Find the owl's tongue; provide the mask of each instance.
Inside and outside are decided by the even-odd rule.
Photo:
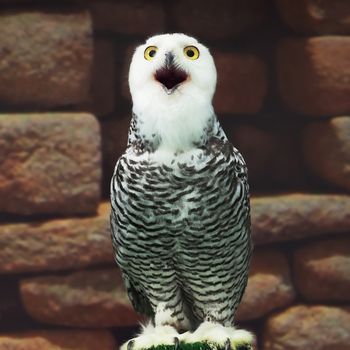
[[[155,74],[155,79],[161,83],[166,89],[171,91],[175,90],[176,87],[187,79],[187,73],[181,69],[172,66],[170,67],[161,67],[163,68],[157,70]]]

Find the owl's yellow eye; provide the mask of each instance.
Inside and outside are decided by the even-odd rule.
[[[199,55],[199,51],[197,47],[193,46],[188,46],[184,48],[184,52],[185,56],[189,59],[194,60],[198,59]]]
[[[146,48],[144,52],[144,58],[149,61],[153,59],[157,52],[158,48],[155,46],[150,46]]]

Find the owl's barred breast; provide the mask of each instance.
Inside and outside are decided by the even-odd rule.
[[[235,247],[241,240],[246,241],[249,237],[242,237],[243,228],[249,220],[249,201],[245,165],[239,153],[229,143],[218,140],[218,142],[213,142],[205,149],[195,149],[186,154],[174,155],[170,164],[158,160],[157,153],[144,153],[140,155],[133,152],[126,153],[119,161],[113,182],[116,209],[117,259],[121,267],[126,269],[137,260],[145,260],[150,258],[161,261],[168,261],[176,265],[186,264],[188,260],[199,259],[201,251],[214,256],[221,252],[221,256],[235,253]]]
[[[192,310],[194,319],[203,320],[209,315],[222,324],[232,324],[235,311],[240,301],[247,282],[247,274],[251,251],[249,202],[249,192],[246,166],[241,155],[226,139],[212,136],[205,145],[177,154],[142,151],[132,144],[119,160],[111,183],[112,209],[111,218],[112,236],[117,262],[122,271],[129,295],[134,306],[138,311],[150,314],[150,309],[155,310],[160,299],[166,302],[183,300]]]

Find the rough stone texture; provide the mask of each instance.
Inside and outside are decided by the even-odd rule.
[[[344,238],[310,243],[298,249],[294,254],[294,271],[296,283],[299,290],[303,297],[311,301],[350,301],[350,238]]]
[[[252,219],[253,241],[257,244],[306,238],[319,235],[341,233],[348,233],[350,228],[350,196],[343,195],[309,194],[296,194],[276,195],[261,197],[253,197],[251,201],[252,209]]]
[[[350,308],[319,306],[305,306],[301,305],[292,307],[282,312],[271,317],[266,324],[264,336],[264,350],[298,350],[302,349],[323,350],[335,349],[340,350],[345,350],[349,348],[350,340]]]
[[[275,0],[276,5],[283,20],[288,26],[297,32],[311,34],[350,34],[350,4],[348,0],[301,0],[297,1],[293,0]]]
[[[44,271],[51,271],[80,268],[105,263],[113,263],[114,260],[111,246],[109,222],[110,207],[109,203],[105,203],[99,206],[98,215],[93,217],[39,221],[29,223],[5,224],[0,225],[0,266],[0,272],[4,273]]]
[[[318,116],[327,115],[336,115],[350,113],[350,62],[349,58],[350,54],[350,37],[332,36],[325,37],[301,38],[290,38],[283,41],[278,49],[277,66],[279,86],[280,93],[283,99],[290,109],[300,113]]]
[[[102,121],[101,125],[102,133],[102,142],[103,164],[103,173],[104,183],[103,187],[105,195],[109,193],[109,189],[110,181],[114,171],[114,168],[118,159],[126,149],[128,133],[130,122],[131,117],[126,115],[112,120]]]
[[[162,3],[161,1],[153,0],[148,1],[136,0],[122,0],[117,2],[97,1],[92,1],[88,4],[92,14],[95,30],[108,32],[139,35],[146,36],[164,32],[166,23],[165,14]]]
[[[235,2],[228,0],[218,0],[214,2],[210,1],[192,0],[178,0],[171,3],[172,7],[171,12],[174,17],[174,21],[178,31],[200,38],[204,38],[213,40],[228,39],[241,33],[255,28],[261,24],[265,17],[266,7],[264,1],[258,0],[250,0]]]
[[[110,114],[113,112],[116,106],[116,82],[117,78],[116,61],[116,49],[112,41],[105,39],[97,38],[94,42],[94,62],[92,72],[92,79],[88,102],[83,106],[100,118],[105,115]]]
[[[226,133],[232,143],[243,155],[248,167],[249,182],[252,192],[257,189],[270,190],[292,188],[300,187],[305,181],[305,175],[300,154],[294,150],[299,149],[299,140],[296,139],[294,129],[291,133],[291,126],[286,129],[280,128],[276,129],[268,125],[263,128],[248,124],[231,124],[231,118],[222,118],[223,125]]]
[[[280,252],[269,249],[254,252],[249,274],[248,284],[236,317],[238,321],[245,321],[259,318],[276,309],[289,305],[294,300],[294,289],[290,278],[290,274],[288,262],[285,256]]]
[[[91,37],[92,27],[91,20],[88,12],[72,7],[64,7],[60,10],[38,9],[11,11],[2,11],[0,15],[0,104],[19,107],[33,107],[43,109],[50,107],[69,105],[82,102],[86,98],[90,81],[90,71],[92,60],[92,41]]]
[[[255,56],[250,54],[241,54],[214,52],[214,57],[218,75],[218,79],[217,88],[214,100],[215,112],[220,113],[253,114],[257,113],[261,110],[264,99],[267,92],[267,85],[266,68],[263,62]]]
[[[109,350],[115,350],[116,346],[115,341],[111,333],[107,331],[93,330],[88,331],[78,330],[55,330],[39,331],[32,331],[0,334],[0,349],[17,350],[94,350],[98,349]]]
[[[46,323],[77,327],[103,327],[126,326],[135,325],[139,319],[133,310],[122,284],[121,276],[116,267],[112,269],[79,272],[64,276],[49,276],[25,279],[20,282],[20,289],[24,305],[28,313],[35,319]]]
[[[303,133],[303,150],[305,162],[315,176],[320,177],[332,184],[336,185],[345,189],[350,190],[350,117],[337,117],[326,121],[312,123],[307,126]]]
[[[94,117],[88,114],[54,113],[44,114],[12,114],[0,115],[0,211],[18,214],[34,214],[43,213],[66,214],[91,213],[95,212],[99,201],[100,193],[101,161],[99,125]]]

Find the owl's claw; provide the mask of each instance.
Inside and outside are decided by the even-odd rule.
[[[228,338],[227,338],[224,345],[224,347],[225,345],[224,350],[232,350],[231,343],[230,339]]]
[[[132,350],[134,346],[135,341],[134,340],[130,340],[127,345],[127,350]]]
[[[176,337],[174,339],[174,343],[175,347],[174,345],[174,350],[179,350],[180,348],[180,344],[179,339],[180,338]]]

